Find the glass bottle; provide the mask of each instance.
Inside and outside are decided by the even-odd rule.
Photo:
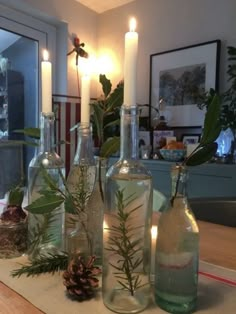
[[[152,209],[152,178],[150,173],[138,159],[138,109],[135,105],[131,107],[123,105],[121,109],[121,147],[120,158],[108,171],[106,176],[105,193],[105,205],[103,225],[103,262],[102,283],[103,301],[106,307],[115,312],[120,313],[136,313],[145,309],[148,305],[150,297],[150,281],[149,277],[150,271],[151,221]]]
[[[103,238],[102,240],[103,232],[103,224],[104,202],[104,190],[105,178],[108,167],[108,159],[97,156],[95,156],[96,166],[96,176],[94,188],[92,193],[88,201],[87,208],[88,206],[88,228],[90,233],[92,237],[93,249],[93,253],[96,257],[96,265],[102,265],[102,252]]]
[[[67,187],[72,196],[74,201],[75,209],[76,214],[67,214],[66,219],[66,227],[67,231],[66,234],[68,235],[74,230],[76,230],[76,222],[80,222],[79,223],[81,227],[81,232],[86,232],[88,237],[89,251],[91,256],[93,253],[93,245],[91,235],[88,229],[88,219],[92,217],[88,215],[89,209],[87,205],[89,199],[94,188],[96,172],[96,168],[94,156],[93,151],[92,128],[90,123],[79,123],[78,126],[78,140],[76,152],[73,163],[68,175],[67,182]]]
[[[90,253],[90,247],[89,243],[90,239],[90,235],[84,231],[84,229],[80,223],[81,222],[76,222],[75,229],[70,232],[67,237],[66,242],[66,251],[67,251],[69,255],[69,259],[72,259],[77,256],[81,256],[85,262],[91,254]]]
[[[163,309],[171,313],[191,313],[196,309],[197,296],[198,274],[199,240],[199,232],[197,223],[185,196],[186,181],[187,177],[187,172],[185,167],[180,165],[176,165],[171,168],[172,190],[172,196],[169,208],[162,213],[158,225],[158,234],[156,251],[155,270],[155,299],[157,304]]]
[[[53,112],[48,113],[41,113],[40,122],[40,145],[38,152],[30,162],[28,172],[28,200],[30,204],[41,196],[40,191],[48,189],[48,184],[45,179],[45,171],[61,190],[64,190],[64,186],[63,182],[65,173],[64,163],[60,157],[55,151],[54,138],[55,135],[54,130],[55,116]],[[45,214],[35,214],[29,213],[28,219],[28,227],[29,249],[28,253],[31,259],[37,258],[39,255],[43,255],[56,253],[63,248],[64,228],[64,204],[49,213]]]

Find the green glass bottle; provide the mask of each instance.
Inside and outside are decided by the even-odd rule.
[[[102,285],[103,301],[106,307],[115,312],[120,313],[137,313],[143,310],[148,306],[151,292],[149,275],[150,273],[150,253],[151,241],[150,236],[152,208],[152,178],[150,173],[138,159],[138,108],[135,106],[127,106],[123,105],[121,111],[121,145],[120,158],[108,171],[106,176],[105,191],[105,205],[103,225],[103,258]]]
[[[155,270],[155,299],[157,304],[166,311],[172,313],[191,313],[196,309],[197,299],[198,273],[199,247],[199,232],[196,220],[186,198],[185,194],[187,174],[186,168],[182,166],[173,166],[171,171],[172,189],[172,196],[169,208],[162,213],[158,225],[158,234],[156,251]]]

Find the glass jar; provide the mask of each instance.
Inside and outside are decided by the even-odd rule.
[[[156,250],[155,269],[155,299],[157,304],[166,311],[172,313],[192,313],[196,308],[197,296],[198,274],[199,240],[199,232],[197,223],[186,198],[185,194],[187,174],[186,168],[182,166],[173,166],[171,171],[172,187],[172,196],[169,207],[161,215],[158,225],[158,234]]]
[[[138,109],[135,105],[131,107],[123,105],[121,111],[121,147],[120,158],[108,171],[106,176],[105,193],[105,204],[103,226],[103,260],[102,285],[103,301],[106,307],[115,312],[120,313],[137,313],[143,310],[148,306],[150,298],[150,280],[149,276],[150,272],[151,221],[152,209],[152,178],[150,173],[138,159]]]

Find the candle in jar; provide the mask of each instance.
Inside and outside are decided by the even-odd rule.
[[[139,33],[135,32],[136,26],[136,22],[135,18],[131,18],[130,23],[130,31],[125,34],[125,45],[124,68],[124,104],[127,106],[131,106],[136,105],[136,70],[137,64],[138,42],[138,34]]]
[[[90,121],[90,76],[87,74],[86,74],[82,76],[81,81],[81,123],[89,123]]]
[[[42,95],[42,112],[46,113],[51,112],[52,112],[52,65],[50,61],[49,60],[49,54],[47,50],[44,50],[43,53],[43,60],[41,63],[41,75]]]

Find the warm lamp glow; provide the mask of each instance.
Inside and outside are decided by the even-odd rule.
[[[135,18],[131,18],[129,23],[130,31],[131,32],[135,32],[136,28],[136,19]]]
[[[46,49],[44,50],[43,51],[43,59],[44,61],[48,61],[49,59],[49,53]]]
[[[99,57],[97,61],[97,73],[100,74],[105,74],[112,73],[113,71],[113,64],[110,56],[108,55],[103,55]]]

